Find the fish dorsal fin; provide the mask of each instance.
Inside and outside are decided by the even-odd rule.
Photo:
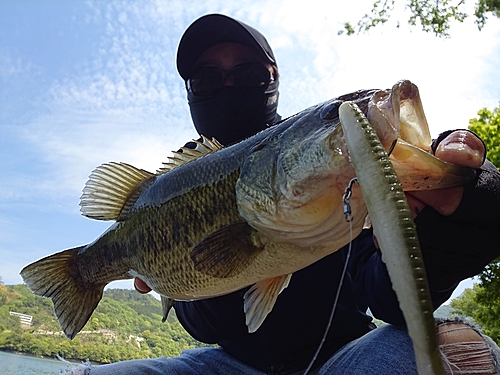
[[[155,176],[155,174],[137,168],[125,163],[110,162],[103,164],[95,169],[91,174],[84,188],[80,201],[81,211],[84,216],[94,219],[101,220],[118,220],[122,212],[128,212],[128,208],[136,201],[132,198],[140,193],[143,189],[137,189],[141,182]]]
[[[267,316],[272,310],[278,296],[289,284],[292,274],[288,274],[268,279],[262,280],[253,285],[244,295],[244,310],[246,318],[246,322],[249,334],[255,332],[261,325]]]
[[[189,162],[197,159],[203,156],[220,150],[223,146],[214,138],[211,140],[206,137],[202,135],[202,140],[192,140],[196,145],[196,149],[192,149],[187,147],[183,147],[178,151],[173,152],[174,156],[169,158],[168,162],[163,163],[163,167],[159,168],[157,171],[158,175],[166,173],[172,170]]]

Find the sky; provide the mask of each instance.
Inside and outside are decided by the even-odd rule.
[[[465,128],[480,108],[497,106],[500,99],[500,21],[492,17],[480,33],[471,19],[451,27],[451,38],[443,39],[406,26],[407,13],[404,8],[396,9],[396,17],[403,25],[398,29],[392,21],[365,34],[347,36],[337,34],[346,20],[354,23],[371,9],[372,0],[357,1],[355,7],[342,0],[330,0],[326,9],[322,0],[240,0],[236,2],[213,0],[72,1],[60,0],[0,0],[0,276],[5,284],[17,284],[22,282],[19,272],[24,266],[44,256],[93,241],[112,223],[86,219],[79,213],[79,200],[84,185],[93,169],[104,162],[120,161],[153,171],[185,142],[197,137],[190,120],[184,83],[178,75],[175,64],[176,50],[182,33],[196,18],[209,13],[222,13],[236,18],[260,30],[270,42],[277,60],[281,78],[279,114],[288,116],[315,104],[358,89],[389,88],[400,79],[409,79],[419,86],[431,133],[434,137],[446,129]],[[460,285],[453,298],[473,284],[469,279]],[[132,287],[131,281],[112,283],[112,287]]]

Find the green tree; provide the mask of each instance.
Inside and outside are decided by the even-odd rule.
[[[183,349],[208,345],[196,341],[182,328],[175,315],[171,313],[166,323],[162,323],[161,302],[149,295],[143,295],[131,290],[106,290],[102,299],[85,328],[71,342],[64,337],[54,316],[51,300],[33,295],[25,285],[0,285],[0,348],[21,351],[46,356],[59,355],[68,359],[90,360],[104,363],[141,358],[178,355]],[[9,315],[10,310],[34,316],[32,327],[21,327],[19,317]]]
[[[500,315],[500,296],[493,297],[488,295],[488,291],[480,284],[475,284],[472,289],[466,289],[462,295],[451,301],[450,305],[454,309],[454,313],[471,317],[473,320],[481,326],[485,334],[489,336],[500,345],[500,322],[498,318]]]
[[[483,325],[488,328],[488,334],[498,343],[500,343],[500,323],[499,319],[500,313],[500,259],[497,260],[489,264],[483,272],[479,276],[481,288],[478,291],[475,298],[477,302],[480,306],[485,306],[485,308],[478,310],[476,319]]]
[[[498,168],[500,168],[500,105],[492,110],[484,108],[478,111],[478,117],[469,120],[469,129],[479,135],[484,142],[487,150],[487,158]]]
[[[451,305],[459,313],[470,316],[484,328],[486,334],[500,344],[500,321],[498,318],[500,315],[500,258],[497,258],[487,266],[478,276],[479,284],[476,284],[473,289],[468,289],[458,298],[452,301]],[[469,121],[469,129],[479,135],[484,142],[487,150],[487,158],[498,168],[500,168],[500,105],[492,110],[485,108],[478,111],[478,117],[474,118]]]
[[[477,312],[481,307],[476,300],[477,291],[482,287],[475,283],[472,288],[465,289],[463,293],[458,297],[454,299],[450,302],[450,305],[453,309],[453,314],[457,314],[466,316],[474,319]]]
[[[406,0],[404,4],[410,12],[408,23],[412,26],[420,25],[423,31],[428,32],[432,32],[436,35],[442,37],[449,37],[449,31],[451,22],[455,21],[462,22],[469,16],[464,10],[466,0],[438,0],[432,1],[420,0]],[[346,32],[348,36],[358,32],[366,32],[372,28],[385,23],[390,19],[397,0],[376,0],[374,3],[370,13],[365,14],[354,27],[349,21],[344,24],[344,30],[339,31],[339,34]],[[475,22],[480,31],[485,25],[489,14],[500,18],[500,0],[477,0],[474,13]],[[397,21],[397,27],[401,26]]]
[[[487,266],[479,275],[479,281],[482,287],[477,293],[476,300],[482,305],[491,307],[477,314],[482,323],[493,327],[498,318],[500,311],[500,259],[496,259]],[[487,158],[498,168],[500,168],[500,105],[492,110],[485,108],[478,111],[478,117],[474,118],[469,121],[469,129],[473,131],[480,136],[483,140],[487,149]],[[500,325],[495,329],[492,328],[491,334],[500,337]]]

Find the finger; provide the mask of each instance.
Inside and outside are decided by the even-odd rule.
[[[142,280],[138,278],[135,278],[134,281],[134,288],[140,293],[145,294],[150,292],[151,290],[151,288]]]
[[[450,134],[439,143],[435,151],[435,156],[444,161],[454,164],[476,168],[480,167],[482,165],[486,151],[483,142],[474,134],[465,130],[457,130]]]
[[[465,130],[457,130],[452,132],[442,140],[440,141],[435,150],[435,156],[444,161],[454,164],[476,168],[480,167],[483,163],[486,150],[483,142],[474,134]],[[406,194],[408,202],[414,218],[427,205],[433,207],[436,211],[445,216],[453,214],[459,206],[463,196],[464,188],[461,186],[457,187],[425,191],[413,191]]]

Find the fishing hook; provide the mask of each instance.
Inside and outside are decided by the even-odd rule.
[[[351,222],[353,219],[350,202],[350,198],[352,194],[352,189],[353,185],[357,182],[357,178],[356,177],[352,179],[351,179],[347,187],[343,196],[344,207],[344,211],[345,219],[347,222]],[[392,143],[387,153],[388,157],[390,155],[394,149],[397,143],[397,139],[395,139]]]

